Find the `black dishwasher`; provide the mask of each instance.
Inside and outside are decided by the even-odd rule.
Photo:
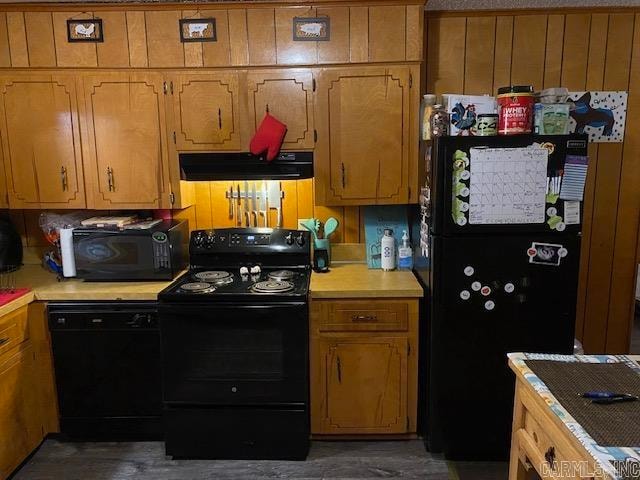
[[[72,302],[50,304],[48,310],[60,414],[62,436],[74,440],[127,440],[162,439],[162,424],[161,344],[157,316],[157,304],[153,302]]]

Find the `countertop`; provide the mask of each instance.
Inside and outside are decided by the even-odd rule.
[[[32,288],[35,300],[54,301],[103,300],[156,300],[158,293],[171,283],[171,281],[151,282],[85,282],[81,280],[73,279],[57,280],[55,275],[45,270],[39,265],[24,265],[16,274],[16,286]]]
[[[423,289],[411,271],[391,271],[387,272],[380,270],[368,269],[366,264],[333,264],[327,273],[313,273],[311,279],[310,295],[312,299],[349,298],[389,298],[394,297],[403,298],[418,298],[423,296]]]
[[[57,280],[55,275],[45,270],[39,265],[25,265],[16,274],[16,287],[31,287],[31,292],[0,307],[0,316],[8,313],[35,300],[44,301],[71,301],[156,300],[158,293],[172,282],[167,281],[159,282],[86,282],[75,279]],[[333,265],[328,273],[321,274],[313,273],[311,279],[310,297],[318,299],[343,298],[418,298],[423,296],[423,290],[412,273],[405,271],[394,271],[388,272],[368,269],[366,264],[347,264]]]

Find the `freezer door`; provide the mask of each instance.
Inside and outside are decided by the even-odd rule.
[[[577,236],[528,235],[524,236],[494,236],[449,238],[435,237],[433,241],[434,262],[429,333],[429,431],[436,449],[443,449],[448,458],[477,459],[506,458],[509,447],[514,388],[514,379],[508,368],[506,353],[517,351],[571,354],[573,344],[579,261],[579,240]]]
[[[503,204],[509,206],[514,201],[518,202],[517,196],[531,189],[526,186],[535,180],[535,175],[524,174],[518,169],[512,166],[511,172],[508,163],[484,167],[489,169],[474,187],[473,169],[473,156],[469,151],[475,147],[508,148],[521,148],[536,143],[547,145],[550,152],[547,164],[547,178],[552,179],[563,176],[567,155],[580,156],[587,156],[587,136],[574,134],[555,136],[536,136],[528,135],[485,137],[440,137],[434,143],[431,174],[431,230],[433,234],[454,235],[471,235],[507,232],[511,234],[530,232],[547,233],[560,236],[569,233],[577,233],[581,231],[582,203],[568,203],[561,199],[550,202],[551,198],[546,198],[544,219],[541,223],[499,224],[482,224],[474,223],[470,216],[470,204],[474,202],[489,207],[495,202],[498,208]],[[454,167],[456,160],[456,152],[463,152],[469,164],[464,168],[464,177],[454,176]],[[486,194],[489,190],[491,194],[477,198],[480,185],[489,184],[492,180],[499,183],[482,189]],[[556,230],[557,221],[547,222],[557,215],[565,225],[561,230]],[[518,198],[523,204],[530,197],[526,196]]]

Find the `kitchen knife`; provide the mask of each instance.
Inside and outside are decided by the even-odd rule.
[[[235,215],[234,214],[234,201],[233,197],[234,195],[233,186],[232,184],[229,188],[228,196],[229,204],[229,218],[234,219]]]
[[[277,221],[276,226],[281,229],[282,225],[282,202],[280,186],[280,182],[276,181],[269,181],[269,190],[268,194],[269,204],[269,208],[275,208],[277,211]]]
[[[248,206],[249,200],[249,186],[248,181],[245,180],[244,183],[244,217],[246,221],[246,227],[250,227],[251,225],[250,217],[249,204]]]
[[[241,185],[237,184],[237,195],[236,216],[236,226],[242,226],[242,221],[243,219],[241,211],[242,202],[241,201],[241,193],[240,186]]]
[[[260,200],[260,215],[264,217],[264,227],[268,227],[268,218],[267,195],[267,190],[266,183],[263,179],[261,187]]]
[[[252,182],[252,190],[251,194],[252,204],[252,213],[254,220],[254,227],[258,227],[258,213],[257,200],[256,181]]]

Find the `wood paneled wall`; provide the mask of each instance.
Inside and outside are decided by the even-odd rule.
[[[77,5],[31,7],[24,6],[25,11],[0,11],[0,67],[157,68],[210,67],[382,62],[387,61],[420,61],[423,55],[420,39],[423,18],[422,5],[328,6],[281,7],[230,5],[221,4],[189,9],[172,6],[145,5],[144,9],[90,6],[88,11],[73,10]],[[295,16],[306,17],[327,16],[331,18],[331,42],[293,42],[291,20]],[[211,18],[216,18],[217,42],[180,43],[178,22],[180,18]],[[68,43],[66,20],[71,19],[102,18],[104,33],[104,43]]]
[[[311,218],[319,218],[324,222],[328,217],[333,216],[340,222],[339,227],[331,238],[333,243],[365,243],[364,228],[361,216],[365,207],[330,207],[314,205],[313,179],[281,181],[281,187],[284,192],[283,206],[283,227],[288,228],[297,228],[298,219]],[[220,182],[195,182],[195,202],[193,206],[176,213],[179,218],[188,218],[192,228],[233,227],[235,222],[228,215],[229,210],[228,201],[224,196],[231,185],[238,185],[233,182],[218,181]],[[270,225],[276,225],[275,209],[270,212]]]
[[[634,10],[581,12],[557,10],[550,13],[528,12],[428,13],[426,26],[427,64],[427,90],[434,93],[462,92],[470,94],[495,93],[498,87],[513,84],[533,84],[536,89],[566,85],[572,91],[595,90],[629,90],[629,99],[625,142],[616,144],[592,144],[589,149],[590,163],[586,191],[577,324],[577,334],[588,352],[627,352],[632,316],[640,202],[640,132],[636,124],[640,109],[640,15]]]

